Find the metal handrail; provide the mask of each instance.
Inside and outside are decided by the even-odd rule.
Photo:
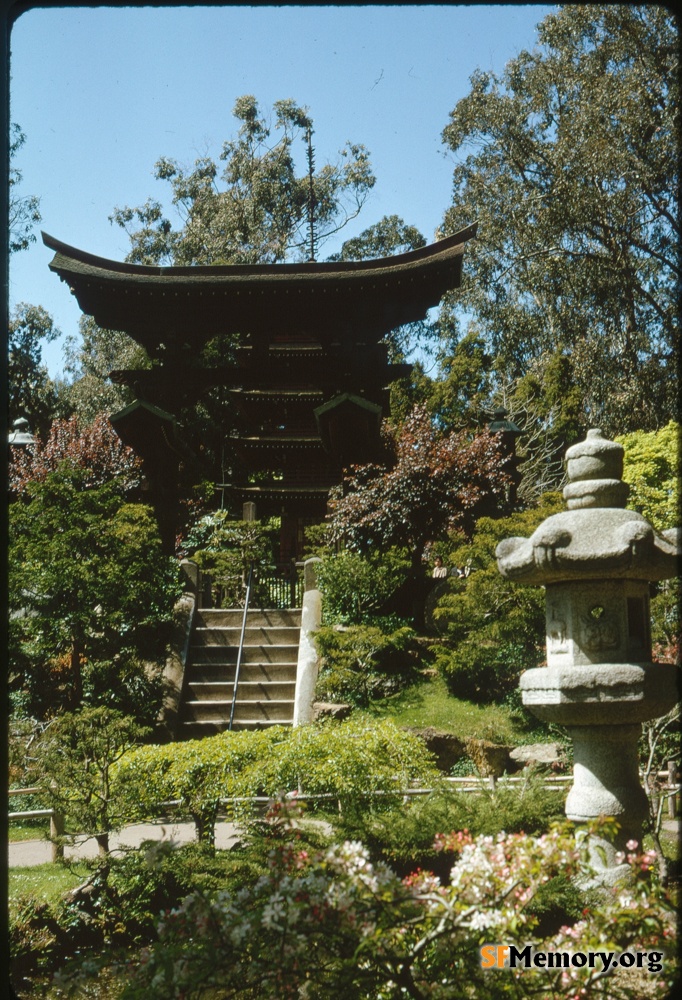
[[[242,622],[239,646],[237,656],[233,689],[233,693],[228,727],[228,731],[232,731],[234,717],[241,664],[244,643],[247,615],[249,607],[252,581],[254,564],[251,562],[249,568]]]

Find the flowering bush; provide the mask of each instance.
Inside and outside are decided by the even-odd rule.
[[[159,942],[127,967],[126,1000],[152,996],[157,1000],[188,1000],[206,995],[222,997],[375,1000],[515,997],[564,998],[604,997],[610,1000],[643,995],[625,967],[606,975],[601,964],[552,968],[485,969],[481,960],[481,946],[493,942],[546,951],[615,953],[655,948],[659,990],[671,987],[674,958],[674,913],[649,876],[651,859],[629,844],[630,888],[607,891],[601,905],[585,909],[582,919],[543,939],[535,933],[536,921],[529,905],[540,888],[556,875],[570,876],[585,871],[585,856],[570,829],[556,825],[538,839],[524,834],[472,837],[464,831],[438,838],[440,850],[454,852],[450,881],[443,883],[431,873],[418,871],[402,880],[385,864],[373,864],[363,844],[350,841],[311,853],[301,849],[295,825],[285,815],[293,807],[277,802],[270,821],[285,826],[289,834],[270,853],[267,871],[252,888],[209,896],[195,891],[178,907],[164,914],[158,927]]]

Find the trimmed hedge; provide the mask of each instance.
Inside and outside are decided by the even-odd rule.
[[[415,778],[428,783],[438,779],[432,755],[419,737],[396,727],[391,721],[348,720],[341,722],[330,720],[295,728],[273,727],[266,730],[229,732],[199,740],[133,749],[120,760],[115,772],[116,793],[127,801],[131,822],[160,814],[162,802],[180,800],[182,809],[196,822],[199,839],[211,842],[220,799],[276,795],[284,791],[329,795],[346,802],[376,791],[401,791]],[[235,815],[245,815],[253,810],[253,803],[234,803]]]

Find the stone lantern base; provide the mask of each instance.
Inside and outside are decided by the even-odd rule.
[[[574,783],[567,798],[565,809],[567,819],[584,824],[604,816],[614,817],[621,828],[612,843],[599,837],[591,840],[591,859],[595,868],[609,871],[608,881],[618,881],[626,867],[616,865],[616,851],[625,851],[628,840],[642,840],[642,824],[648,812],[647,796],[639,781],[638,744],[642,722],[665,714],[677,702],[679,670],[674,664],[645,663],[535,668],[525,672],[520,679],[523,703],[541,719],[566,726],[574,748]]]

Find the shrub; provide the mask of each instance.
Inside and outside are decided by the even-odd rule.
[[[161,803],[180,800],[180,809],[191,816],[197,827],[198,839],[212,843],[216,816],[222,798],[245,794],[254,795],[261,791],[256,784],[245,791],[244,770],[276,752],[276,746],[288,738],[290,731],[282,727],[272,727],[267,730],[228,732],[212,737],[167,745],[151,745],[135,749],[121,760],[115,775],[116,786],[126,798],[130,819],[142,819],[162,812]]]
[[[165,555],[154,513],[147,505],[123,503],[116,481],[91,484],[89,470],[63,462],[58,468],[26,486],[26,499],[10,505],[9,605],[11,613],[9,659],[11,688],[20,694],[19,704],[38,719],[49,718],[61,709],[76,709],[84,703],[106,704],[147,723],[154,720],[162,700],[160,673],[173,623],[173,606],[181,591],[176,559]]]
[[[265,522],[255,521],[240,521],[231,519],[226,511],[220,510],[203,516],[189,531],[183,541],[183,548],[211,578],[214,605],[225,607],[238,607],[243,605],[246,584],[251,564],[264,569],[272,566],[274,546],[279,527],[279,519],[271,519]],[[256,572],[252,582],[251,605],[265,607],[269,606],[269,592],[266,584],[260,581]]]
[[[529,536],[544,519],[564,508],[562,497],[557,492],[544,494],[538,507],[500,519],[482,518],[477,521],[473,539],[468,543],[453,535],[454,547],[447,561],[450,565],[470,567],[470,574],[464,579],[448,578],[445,593],[438,599],[433,614],[434,623],[448,645],[440,653],[439,666],[453,694],[479,701],[495,701],[504,696],[516,685],[519,673],[524,669],[537,666],[544,658],[545,624],[544,591],[539,587],[522,586],[504,579],[497,570],[495,550],[501,539],[511,536]]]
[[[445,680],[449,690],[456,697],[482,704],[497,702],[505,699],[517,689],[520,675],[524,670],[537,665],[535,656],[529,655],[528,649],[521,643],[505,642],[500,645],[483,646],[474,639],[464,641],[452,650],[442,645],[434,647],[435,665]]]
[[[116,786],[126,798],[130,818],[140,819],[158,812],[160,803],[180,799],[182,809],[190,814],[197,826],[199,838],[212,843],[215,820],[221,799],[261,795],[274,796],[283,791],[300,791],[311,794],[324,794],[346,802],[373,790],[398,791],[414,779],[429,780],[434,774],[431,756],[422,740],[387,721],[379,723],[357,722],[351,719],[344,722],[329,721],[295,728],[274,727],[259,731],[225,732],[217,736],[165,746],[148,746],[134,749],[120,761],[115,776]],[[233,805],[233,810],[240,815],[248,815],[253,806],[247,803]]]
[[[290,738],[279,746],[276,753],[258,763],[256,774],[266,794],[274,795],[282,789],[300,789],[303,793],[329,795],[346,803],[354,800],[365,801],[365,792],[399,792],[415,780],[429,781],[437,776],[432,756],[419,737],[397,727],[390,721],[351,720],[338,723],[329,721],[318,724],[297,727],[291,731]]]
[[[65,713],[47,727],[38,744],[36,770],[41,788],[53,808],[66,817],[66,821],[75,833],[86,833],[96,838],[100,853],[105,854],[109,849],[109,833],[120,828],[129,819],[126,798],[111,778],[115,764],[131,747],[148,733],[131,718],[105,708],[87,708],[75,713]]]
[[[474,996],[492,1000],[502,994],[520,1000],[528,996],[529,976],[534,996],[632,997],[627,981],[604,980],[602,967],[511,969],[497,975],[481,966],[483,942],[522,942],[533,950],[588,951],[597,944],[604,951],[655,949],[665,988],[673,985],[675,914],[649,877],[650,856],[631,854],[632,888],[606,895],[599,906],[587,907],[578,920],[549,937],[541,935],[531,905],[548,881],[587,872],[585,856],[568,827],[556,827],[539,838],[520,833],[474,838],[460,832],[439,838],[440,849],[454,854],[449,881],[444,885],[430,873],[416,873],[402,880],[386,865],[372,863],[362,843],[349,841],[318,851],[300,850],[295,825],[279,849],[272,852],[267,873],[252,888],[210,896],[195,892],[160,920],[158,944],[144,954],[136,967],[127,966],[126,1000],[155,996],[156,1000],[184,995],[209,995],[213,986],[222,994],[253,999],[311,996],[318,999],[395,1000],[407,996],[436,998]]]
[[[315,642],[321,661],[316,692],[320,699],[333,702],[346,701],[365,708],[372,699],[385,697],[400,690],[416,679],[420,653],[415,631],[403,625],[386,635],[378,626],[366,624],[341,628],[321,627],[315,634]]]
[[[429,796],[412,798],[407,805],[393,806],[388,810],[377,810],[370,804],[345,812],[337,825],[341,837],[362,841],[367,846],[374,861],[383,861],[390,864],[400,875],[406,875],[418,868],[431,870],[445,879],[448,873],[447,860],[434,849],[436,835],[443,830],[465,830],[473,836],[523,832],[539,835],[547,830],[552,822],[563,819],[565,792],[546,792],[536,780],[530,780],[521,788],[500,783],[494,791],[486,787],[474,795],[437,786]]]
[[[368,557],[349,550],[326,556],[317,569],[318,585],[323,595],[323,619],[326,624],[340,623],[348,625],[366,622],[371,615],[386,609],[392,595],[396,593],[408,577],[410,562],[407,552],[401,549],[391,548]]]

